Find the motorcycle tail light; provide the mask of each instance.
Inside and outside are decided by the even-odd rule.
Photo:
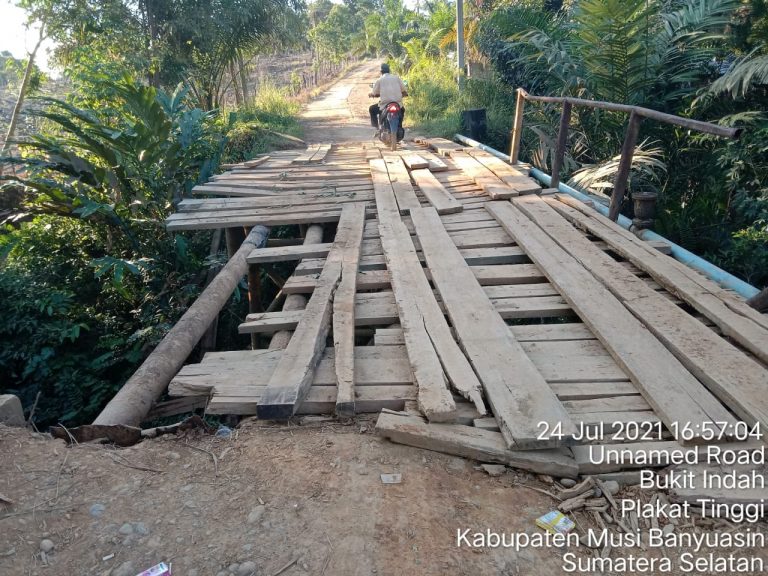
[[[399,107],[396,105],[391,105],[388,107],[388,111],[394,113],[399,111]]]

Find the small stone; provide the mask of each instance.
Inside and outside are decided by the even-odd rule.
[[[265,506],[259,505],[252,509],[252,511],[248,514],[247,521],[248,524],[254,524],[259,522],[265,511]]]
[[[194,486],[191,484],[186,484],[180,488],[180,491],[184,492],[188,492],[192,490]]]
[[[554,479],[551,476],[547,475],[538,475],[538,479],[542,482],[546,484],[551,485],[554,483]]]
[[[172,460],[177,460],[181,457],[179,453],[170,451],[166,453],[166,457]]]
[[[461,458],[456,457],[451,459],[451,462],[449,463],[448,468],[454,471],[464,471],[466,466],[465,460]]]
[[[257,567],[255,563],[251,561],[247,561],[240,564],[237,572],[238,576],[255,576],[256,574]]]
[[[570,488],[576,485],[576,481],[574,479],[568,478],[563,478],[559,481],[561,485],[566,488]]]
[[[104,504],[99,503],[95,503],[89,508],[89,512],[92,516],[97,518],[102,516],[106,509]]]
[[[54,543],[49,539],[45,539],[40,542],[40,548],[42,552],[46,553],[50,553],[55,547]]]
[[[129,535],[133,534],[134,530],[133,526],[129,523],[124,523],[119,529],[119,534],[124,535]]]
[[[140,522],[138,522],[133,524],[134,532],[142,536],[146,536],[150,534],[150,531],[145,524],[146,523]]]
[[[603,487],[608,493],[612,495],[616,495],[619,491],[620,487],[619,483],[613,480],[603,481]]]
[[[506,466],[498,464],[481,464],[482,469],[492,477],[498,477],[503,475],[506,471]]]
[[[17,396],[10,394],[0,395],[0,423],[10,426],[24,427],[26,423],[21,402]]]
[[[135,576],[135,572],[133,564],[131,561],[126,561],[116,568],[111,572],[110,576]]]
[[[594,495],[593,497],[597,498],[602,497],[603,493],[601,489],[599,487],[595,487],[597,488],[594,488]]]
[[[237,563],[233,563],[228,567],[228,571],[232,574],[237,574],[237,573],[239,569],[239,564]]]
[[[253,549],[253,544],[246,544],[242,546],[243,551],[247,552],[251,552]]]

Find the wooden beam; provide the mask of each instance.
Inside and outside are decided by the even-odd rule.
[[[337,230],[337,235],[341,234],[345,242],[341,259],[342,266],[341,279],[333,300],[333,337],[336,354],[335,368],[337,383],[336,414],[342,417],[353,417],[355,412],[354,348],[355,344],[355,302],[356,284],[365,217],[365,207],[361,204],[354,204],[348,221],[340,221],[340,228],[343,223],[347,228]]]
[[[722,406],[638,320],[585,268],[510,203],[489,203],[488,209],[542,270],[625,371],[665,424],[670,430],[688,423],[693,426],[691,441],[704,441],[704,423],[720,422],[735,423],[734,419]]]
[[[509,450],[505,444],[505,440],[500,433],[469,426],[450,424],[428,424],[418,417],[405,414],[383,411],[377,420],[376,429],[378,434],[398,443],[474,459],[481,462],[497,462],[536,473],[554,475],[560,477],[577,478],[579,470],[576,461],[565,450]]]
[[[411,216],[434,282],[456,331],[457,338],[484,386],[488,400],[508,445],[524,449],[554,447],[566,443],[577,431],[565,410],[497,312],[450,239],[434,209],[427,208],[412,211]],[[543,421],[552,428],[561,427],[561,438],[540,439]]]
[[[419,408],[432,421],[450,421],[454,416],[455,404],[446,386],[448,379],[464,397],[472,400],[480,413],[485,414],[485,407],[482,400],[480,383],[453,339],[442,312],[436,302],[417,256],[410,235],[399,217],[399,210],[393,190],[380,173],[372,169],[381,236],[382,246],[389,270],[396,304],[416,382],[419,387]]]
[[[447,214],[461,212],[463,207],[445,188],[434,176],[429,170],[411,170],[411,176],[421,192],[435,209],[441,214]]]
[[[331,322],[333,297],[340,281],[342,272],[342,262],[349,238],[355,237],[358,227],[361,235],[364,224],[364,212],[355,208],[355,204],[347,204],[343,209],[336,238],[314,292],[290,341],[262,397],[257,410],[258,417],[262,419],[285,419],[291,417],[309,390],[316,365],[324,349]]]
[[[554,210],[550,204],[557,205],[558,201],[527,198],[517,203],[519,208],[545,231],[553,240],[601,281],[678,359],[688,369],[734,412],[751,425],[757,422],[768,429],[768,397],[765,393],[765,384],[768,380],[768,371],[727,341],[651,287],[598,248]]]
[[[321,244],[306,244],[291,246],[256,249],[249,254],[247,261],[252,264],[261,263],[281,262],[309,258],[319,258],[327,256],[331,248],[332,243],[325,243]]]

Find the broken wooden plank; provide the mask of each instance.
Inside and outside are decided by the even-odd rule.
[[[336,351],[335,366],[337,385],[336,414],[342,417],[352,417],[355,413],[354,351],[355,343],[355,304],[356,282],[365,218],[365,207],[361,204],[351,204],[349,219],[342,217],[336,234],[343,237],[345,243],[342,249],[341,262],[342,266],[341,279],[333,299],[333,333],[334,347]]]
[[[566,450],[508,450],[503,437],[500,433],[469,426],[450,424],[428,424],[418,417],[382,411],[377,421],[376,430],[378,434],[395,442],[421,448],[474,459],[483,462],[497,462],[536,473],[554,475],[561,477],[576,478],[578,474],[578,465]]]
[[[447,214],[459,212],[463,211],[463,206],[456,200],[451,195],[435,177],[429,170],[412,170],[411,176],[421,192],[435,209],[441,214]]]
[[[702,436],[704,422],[735,423],[733,417],[627,309],[586,269],[561,248],[548,235],[510,203],[488,203],[487,208],[541,269],[630,377],[639,390],[670,430],[689,423],[692,428],[691,441],[706,441]]]
[[[484,386],[487,398],[499,423],[508,445],[524,449],[552,447],[564,444],[575,434],[576,429],[565,410],[497,312],[450,239],[434,209],[426,208],[412,211],[411,216],[434,282],[457,334],[457,338]],[[561,429],[562,437],[541,439],[542,423]]]
[[[304,153],[297,157],[293,159],[292,164],[308,164],[316,153],[318,152],[319,148],[319,144],[314,144],[309,146]]]
[[[263,394],[257,410],[257,415],[263,419],[284,419],[292,416],[310,388],[316,365],[325,347],[325,340],[330,329],[333,297],[341,279],[343,260],[346,252],[354,248],[347,246],[348,239],[353,238],[358,227],[361,235],[365,213],[353,204],[348,204],[343,208],[335,241],[317,285],[306,307],[294,333]]]
[[[445,385],[446,377],[461,394],[475,403],[479,412],[485,414],[485,407],[482,400],[480,383],[452,337],[442,312],[436,302],[415,251],[410,235],[401,220],[393,191],[380,174],[372,171],[381,235],[382,246],[391,277],[392,286],[406,345],[419,389],[419,408],[433,421],[449,419],[455,410],[455,403],[450,414],[435,416],[435,409],[431,408],[433,415],[426,411],[422,397],[422,384],[419,377],[420,371],[426,383],[425,388],[433,406],[454,404],[451,397],[448,403],[443,391],[450,396]],[[436,395],[441,402],[431,401]]]

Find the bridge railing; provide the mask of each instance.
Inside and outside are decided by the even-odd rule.
[[[525,101],[562,104],[562,109],[555,151],[551,169],[552,175],[551,187],[557,188],[560,182],[560,173],[566,148],[572,106],[580,106],[630,114],[625,133],[618,170],[614,181],[609,210],[609,216],[614,222],[618,218],[625,194],[641,121],[645,118],[682,127],[699,132],[737,140],[743,128],[733,128],[669,114],[646,108],[616,103],[575,98],[532,95],[522,88],[518,88],[514,122],[511,137],[510,159],[513,164],[518,162],[523,125]]]

